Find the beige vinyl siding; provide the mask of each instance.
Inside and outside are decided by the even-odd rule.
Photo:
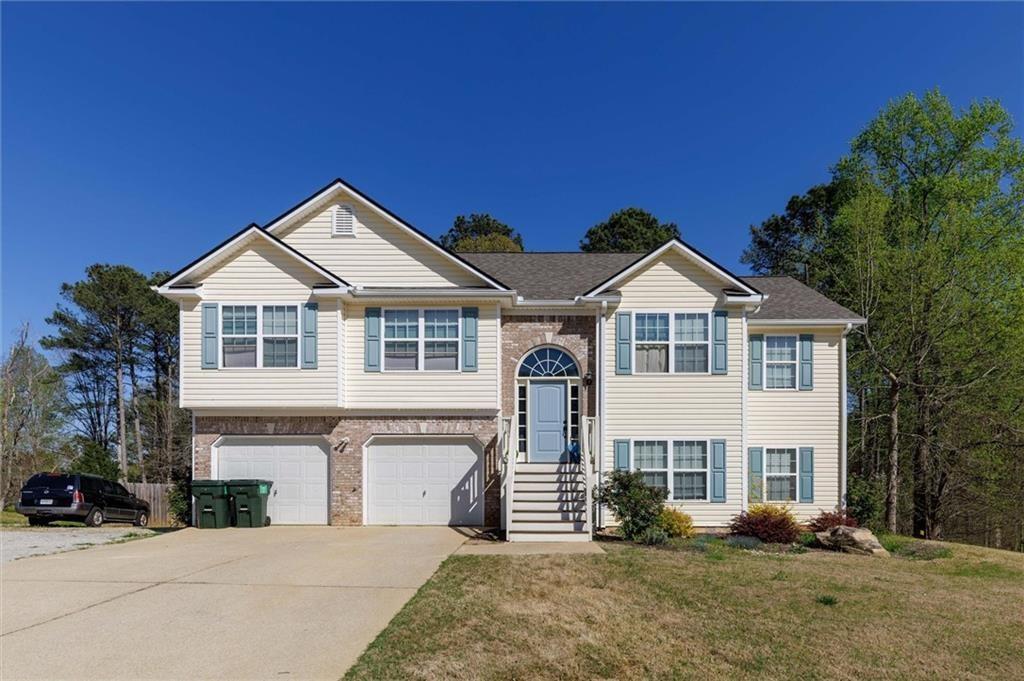
[[[378,214],[372,207],[338,190],[337,199],[298,221],[296,225],[275,233],[281,239],[350,284],[364,286],[438,287],[477,286],[487,285],[482,279],[406,230]],[[357,223],[354,236],[332,236],[331,205],[346,203],[355,209]]]
[[[823,510],[834,510],[840,502],[839,439],[841,411],[839,361],[841,331],[802,328],[758,327],[751,321],[748,332],[752,334],[785,335],[814,334],[813,356],[814,386],[810,391],[788,390],[748,391],[748,444],[755,447],[810,446],[814,448],[814,504],[790,504],[800,520],[806,520]]]
[[[405,371],[401,372],[366,372],[364,358],[365,304],[347,305],[345,311],[345,405],[352,409],[409,409],[442,412],[454,409],[487,411],[498,410],[496,385],[498,378],[498,306],[469,300],[448,302],[426,300],[416,305],[389,305],[385,303],[374,303],[369,306],[390,309],[405,308],[446,309],[474,306],[479,307],[478,342],[478,372]]]
[[[730,310],[728,329],[728,375],[664,374],[615,375],[615,321],[617,311],[711,311],[719,299],[721,290],[726,284],[677,253],[671,252],[617,288],[623,298],[617,309],[610,309],[605,320],[603,373],[606,381],[603,463],[606,472],[614,469],[614,439],[635,439],[707,438],[726,440],[726,503],[687,501],[672,504],[691,515],[698,526],[724,526],[742,507],[741,389],[742,312]]]
[[[302,305],[310,300],[311,288],[323,278],[294,258],[269,243],[255,242],[196,282],[202,284],[203,301],[185,302],[181,304],[183,405],[187,408],[218,407],[337,407],[337,350],[338,302],[319,299],[318,326],[318,368],[310,370],[270,368],[205,370],[201,368],[201,302],[258,304],[267,303]]]

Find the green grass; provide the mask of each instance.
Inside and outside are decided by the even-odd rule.
[[[884,534],[879,537],[879,543],[891,553],[897,556],[913,560],[931,560],[948,558],[953,555],[952,549],[949,545],[939,542],[921,540],[899,535]]]
[[[9,510],[0,511],[0,526],[7,527],[14,527],[27,526],[28,524],[26,517],[14,511]]]
[[[624,543],[603,543],[607,555],[459,556],[448,559],[363,654],[346,679],[385,679],[798,678],[802,679],[861,678],[1021,678],[1024,667],[1024,608],[1013,606],[1024,602],[1024,555],[960,545],[940,559],[870,557],[820,551],[798,554],[749,551],[729,546],[718,538],[671,541],[667,547],[647,548]]]

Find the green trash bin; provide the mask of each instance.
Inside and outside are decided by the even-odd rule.
[[[268,502],[272,481],[262,480],[228,480],[227,485],[228,491],[233,499],[233,524],[238,527],[262,527],[271,523],[268,514]]]
[[[192,494],[196,499],[195,511],[196,515],[196,525],[200,528],[225,528],[230,526],[230,502],[226,484],[219,480],[192,480]]]

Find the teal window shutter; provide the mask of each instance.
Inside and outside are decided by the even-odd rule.
[[[761,334],[752,334],[749,338],[749,377],[748,386],[750,390],[763,390],[764,347],[764,336]]]
[[[462,307],[462,372],[476,372],[478,368],[478,327],[479,309],[475,307]]]
[[[799,450],[799,501],[802,503],[813,503],[814,499],[813,489],[814,485],[813,447],[801,447]]]
[[[369,372],[381,372],[381,307],[369,307],[364,310],[364,371]]]
[[[616,374],[631,374],[632,361],[631,352],[631,314],[628,312],[621,312],[616,315]]]
[[[712,321],[712,352],[711,373],[715,375],[723,375],[728,373],[728,349],[727,345],[728,335],[728,310],[714,310]]]
[[[759,447],[750,447],[748,450],[748,500],[753,503],[758,503],[763,501],[763,448]]]
[[[202,338],[201,365],[202,369],[218,369],[218,334],[219,330],[218,315],[218,305],[214,303],[202,303],[201,334]]]
[[[317,347],[318,343],[318,303],[310,302],[304,304],[302,322],[302,369],[316,369],[318,365]]]
[[[710,502],[723,503],[726,501],[726,440],[711,440],[711,471]]]
[[[630,440],[614,440],[614,466],[615,470],[629,470],[630,448]]]
[[[799,338],[800,352],[799,381],[799,390],[813,390],[813,350],[814,334],[801,334]]]

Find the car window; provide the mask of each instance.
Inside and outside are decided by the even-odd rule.
[[[101,480],[102,487],[102,491],[107,494],[116,495],[117,493],[114,483],[106,480]]]
[[[117,491],[117,493],[123,496],[130,496],[129,491],[125,487],[119,484],[115,483],[114,482],[114,486]]]
[[[75,476],[71,475],[37,474],[31,477],[25,484],[25,488],[31,488],[46,487],[52,489],[74,489],[75,480]]]

